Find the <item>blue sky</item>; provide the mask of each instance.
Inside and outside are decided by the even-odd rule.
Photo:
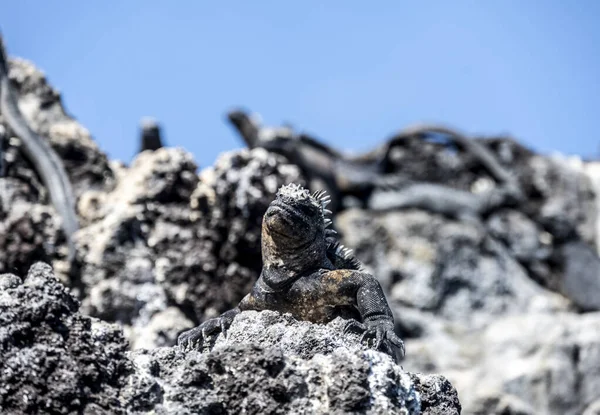
[[[101,148],[114,158],[129,162],[136,152],[138,120],[148,114],[162,121],[167,143],[191,151],[202,168],[212,164],[218,153],[243,146],[241,141],[224,120],[225,111],[238,105],[260,113],[267,124],[289,123],[347,151],[369,150],[401,127],[420,121],[443,122],[469,133],[510,133],[538,151],[598,156],[600,152],[600,23],[600,1],[520,1],[502,0],[458,1],[274,1],[80,1],[18,0],[0,5],[1,27],[10,55],[28,58],[44,71],[52,84],[61,91],[67,110],[91,131]]]

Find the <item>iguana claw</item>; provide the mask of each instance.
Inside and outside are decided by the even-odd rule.
[[[203,344],[204,340],[211,336],[220,332],[224,335],[231,324],[233,319],[225,315],[208,320],[196,327],[186,331],[179,335],[177,344],[184,347],[185,349],[190,348],[197,348]]]
[[[358,320],[350,319],[346,324],[344,328],[343,333],[346,334],[353,331],[358,332],[366,332],[367,328],[365,325],[357,321]]]
[[[374,343],[369,346],[375,349],[381,351],[392,356],[397,363],[405,356],[405,349],[403,341],[395,334],[394,329],[393,322],[386,320],[373,320],[364,324],[354,320],[350,320],[346,325],[344,329],[344,334],[353,331],[357,331],[362,332],[361,343],[367,341],[368,346],[370,338],[374,339]]]

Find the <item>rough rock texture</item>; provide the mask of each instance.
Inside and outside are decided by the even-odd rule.
[[[232,307],[250,287],[260,271],[260,226],[262,215],[280,185],[291,182],[304,183],[297,168],[279,157],[259,149],[225,154],[213,166],[197,174],[198,167],[189,153],[175,147],[140,153],[129,166],[109,161],[98,148],[85,128],[64,112],[59,93],[48,84],[43,73],[24,60],[12,59],[10,77],[19,96],[19,106],[34,129],[48,139],[64,162],[77,195],[77,210],[82,228],[76,235],[78,254],[77,268],[70,269],[64,259],[67,253],[60,221],[37,174],[19,150],[19,139],[11,138],[2,156],[6,164],[6,178],[0,178],[0,272],[26,273],[30,265],[37,261],[52,262],[59,278],[70,286],[82,301],[84,313],[122,324],[133,348],[173,344],[179,332]]]
[[[597,336],[600,313],[579,314],[567,298],[537,282],[541,280],[531,271],[539,267],[538,273],[559,273],[566,267],[564,262],[557,265],[545,260],[554,248],[552,235],[521,212],[507,209],[496,213],[480,223],[463,223],[418,210],[409,210],[379,214],[354,209],[338,214],[337,221],[346,245],[355,248],[357,254],[388,290],[388,298],[398,321],[397,331],[406,338],[407,358],[404,363],[408,370],[444,374],[457,389],[466,414],[576,414],[591,410],[599,398],[600,364],[599,342]],[[571,266],[591,266],[589,261]],[[578,258],[580,254],[571,252],[571,258]]]
[[[22,273],[27,271],[28,266],[35,261],[49,261],[53,258],[64,256],[67,252],[61,252],[61,244],[65,241],[53,207],[46,204],[33,204],[13,196],[11,191],[0,192],[0,272],[6,272],[10,270]],[[11,179],[0,179],[0,186],[12,187]]]
[[[591,313],[581,316],[563,312],[554,314],[536,313],[501,318],[493,322],[484,330],[458,334],[450,327],[424,338],[414,339],[406,343],[416,358],[411,362],[406,361],[406,367],[413,370],[442,371],[457,389],[466,413],[486,414],[490,413],[559,414],[579,414],[590,408],[598,400],[600,387],[600,341],[597,334],[600,323],[600,313]],[[439,353],[440,348],[446,352]]]
[[[421,413],[432,415],[460,414],[462,409],[458,397],[453,386],[445,377],[438,375],[430,375],[414,374],[410,373],[410,377],[413,382],[415,389],[419,391],[419,395],[421,402]]]
[[[357,336],[343,333],[343,321],[337,320],[326,326],[294,321],[291,317],[268,311],[243,313],[235,320],[227,339],[220,335],[214,346],[203,352],[171,347],[126,352],[127,344],[119,328],[96,319],[83,316],[77,311],[78,302],[53,275],[48,265],[38,262],[23,281],[13,274],[0,274],[0,413],[158,413],[162,414],[229,413],[323,413],[460,414],[460,407],[456,392],[443,377],[406,373],[387,356],[361,345]]]
[[[401,324],[410,324],[413,331],[424,332],[429,324],[426,316],[435,316],[438,321],[446,321],[474,329],[486,326],[493,318],[510,314],[568,309],[569,303],[564,297],[546,290],[529,277],[526,270],[511,253],[510,248],[493,237],[479,224],[457,222],[419,210],[408,210],[379,215],[359,210],[348,210],[338,216],[338,224],[343,233],[345,242],[356,250],[356,254],[389,289],[389,299],[397,305]],[[408,308],[412,318],[405,315],[402,308]],[[423,319],[416,319],[416,315],[424,315]],[[520,243],[528,243],[521,238]]]
[[[130,168],[120,170],[115,189],[110,193],[97,192],[81,201],[80,210],[91,222],[78,233],[83,258],[82,279],[84,294],[83,306],[86,313],[111,321],[118,321],[126,327],[134,348],[174,344],[178,333],[209,317],[213,317],[233,307],[250,288],[260,272],[260,228],[262,215],[279,187],[284,183],[301,181],[297,168],[286,163],[280,158],[259,149],[225,154],[210,168],[203,170],[199,177],[195,174],[196,167],[190,154],[180,149],[163,148],[153,152],[142,152],[133,162]]]
[[[4,151],[0,151],[5,169],[5,178],[0,179],[0,272],[16,272],[24,274],[35,261],[53,262],[62,281],[67,281],[68,269],[63,260],[67,253],[63,231],[48,194],[36,172],[20,150],[20,139],[13,137],[0,113],[0,129],[5,130],[8,139]],[[19,106],[23,114],[35,131],[48,138],[51,145],[61,158],[78,197],[95,189],[109,189],[113,184],[113,172],[104,153],[100,151],[87,130],[65,112],[59,93],[47,83],[45,75],[30,63],[21,59],[11,59],[9,76],[19,97]]]
[[[83,264],[81,272],[82,289],[84,294],[83,309],[85,313],[107,320],[119,322],[131,330],[132,345],[136,347],[138,338],[147,343],[149,334],[148,328],[155,315],[165,311],[171,305],[166,287],[157,283],[157,265],[162,261],[161,257],[152,247],[153,237],[164,228],[183,226],[190,228],[179,232],[161,232],[167,237],[180,239],[172,245],[179,249],[185,248],[184,242],[193,232],[193,224],[190,219],[189,198],[197,184],[196,167],[189,154],[179,149],[162,149],[156,152],[146,152],[139,155],[128,170],[122,169],[117,176],[117,184],[112,192],[90,194],[80,200],[80,210],[90,223],[79,232],[78,238]],[[175,340],[178,330],[191,325],[179,309],[172,309],[171,313],[178,324],[164,328],[155,345]]]
[[[462,390],[472,390],[477,393],[465,395],[464,399],[468,401],[481,400],[490,395],[504,399],[515,398],[533,407],[534,413],[581,414],[600,398],[600,339],[597,334],[600,329],[600,313],[592,313],[581,316],[563,313],[553,315],[541,314],[504,318],[493,323],[480,335],[480,358],[483,364],[472,372],[461,376],[463,379],[470,376]],[[481,385],[474,389],[475,384]]]
[[[12,274],[0,274],[0,413],[80,413],[84,410],[97,413],[120,413],[118,396],[124,377],[132,367],[125,354],[127,347],[119,327],[77,314],[78,302],[53,275],[50,266],[38,262],[32,267],[24,280]]]
[[[528,199],[521,205],[496,211],[478,221],[462,222],[416,209],[379,213],[350,208],[333,219],[344,241],[383,284],[407,347],[406,370],[444,374],[410,378],[419,392],[424,413],[448,413],[458,406],[449,382],[456,386],[465,414],[600,414],[598,313],[582,313],[600,307],[600,296],[589,295],[599,286],[597,254],[600,250],[600,163],[536,154],[509,138],[484,139],[499,161],[517,178]],[[225,152],[213,166],[198,173],[190,153],[171,147],[141,154],[128,166],[107,160],[85,129],[65,113],[58,94],[39,71],[23,60],[12,60],[10,76],[20,94],[20,106],[36,130],[46,135],[65,162],[75,188],[82,228],[76,235],[80,268],[69,276],[62,260],[66,253],[61,227],[41,182],[19,151],[19,140],[12,137],[4,155],[8,176],[0,179],[0,271],[24,275],[36,260],[52,263],[58,276],[82,302],[82,313],[121,324],[132,349],[172,345],[180,332],[235,305],[248,290],[260,271],[259,241],[261,216],[281,183],[305,183],[295,165],[261,149]],[[346,369],[357,376],[331,378],[342,363],[333,360],[336,332],[289,322],[285,317],[268,330],[257,316],[252,326],[243,319],[232,326],[231,341],[219,339],[214,349],[203,354],[168,348],[133,352],[134,369],[123,388],[108,364],[89,369],[87,355],[99,360],[118,355],[112,364],[122,363],[123,339],[109,325],[74,314],[74,303],[52,279],[20,283],[16,276],[0,276],[0,307],[1,337],[11,330],[17,335],[2,341],[1,376],[13,376],[12,380],[0,382],[0,396],[18,412],[29,404],[34,411],[46,404],[43,396],[53,396],[62,409],[110,405],[117,392],[130,411],[182,411],[203,406],[214,413],[228,409],[297,408],[311,395],[310,408],[366,408],[365,391],[371,391],[369,369],[375,355],[345,348]],[[495,186],[493,179],[467,154],[450,150],[442,143],[411,140],[393,150],[388,172],[477,193]],[[25,355],[44,357],[26,361],[52,373],[65,367],[76,387],[64,388],[58,380],[47,390],[38,382],[40,369],[32,373],[22,362]],[[587,271],[588,286],[565,286],[565,275]],[[249,394],[246,400],[219,402],[219,397],[231,392]],[[29,310],[24,303],[45,303],[50,315]],[[247,371],[256,375],[243,387],[232,381]],[[307,345],[330,354],[320,355],[303,354]],[[376,402],[390,402],[389,389],[382,385],[382,399]],[[30,344],[13,344],[23,330]],[[382,382],[402,372],[386,369]],[[94,390],[89,382],[101,378],[102,390]],[[18,384],[21,395],[11,399],[13,386]],[[249,344],[250,333],[265,344]],[[299,337],[290,339],[281,334],[291,331]],[[3,370],[10,361],[17,372]],[[71,330],[75,335],[65,338],[62,330]],[[95,342],[99,335],[109,347]],[[335,401],[339,390],[345,401]]]
[[[62,103],[60,93],[49,85],[44,74],[29,62],[21,59],[11,59],[9,76],[19,97],[19,107],[34,130],[44,137],[48,137],[52,146],[64,162],[76,194],[80,195],[84,192],[94,188],[104,188],[111,184],[112,172],[106,155],[101,152],[88,131],[67,114]],[[15,163],[16,168],[22,163]]]
[[[204,352],[168,348],[134,352],[132,356],[137,368],[136,374],[129,381],[130,388],[123,391],[128,403],[140,411],[154,410],[160,413],[263,413],[284,414],[288,413],[325,414],[333,413],[448,414],[460,414],[460,405],[454,388],[441,376],[409,374],[401,370],[387,355],[371,350],[360,344],[358,336],[343,334],[344,322],[339,318],[325,326],[295,321],[291,316],[269,311],[244,312],[236,317],[226,337],[219,335],[214,344]],[[146,395],[137,395],[139,385],[145,385]]]

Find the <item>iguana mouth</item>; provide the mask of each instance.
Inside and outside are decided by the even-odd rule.
[[[284,202],[279,201],[275,200],[267,210],[267,218],[277,215],[285,222],[291,227],[299,225],[296,222],[301,221],[305,226],[309,226],[307,219],[303,213],[298,209],[289,205]]]
[[[276,231],[268,219],[285,222],[288,226],[292,227],[294,224],[294,218],[299,214],[292,210],[281,206],[271,205],[268,210],[266,214],[267,221],[266,223],[269,229],[274,231],[277,233],[281,233]]]
[[[265,215],[264,225],[272,235],[287,240],[286,244],[293,245],[295,250],[300,246],[304,246],[313,242],[317,235],[314,225],[306,215],[301,210],[281,201],[274,201],[269,207]]]

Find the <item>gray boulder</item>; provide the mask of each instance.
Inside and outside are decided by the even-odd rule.
[[[564,289],[551,290],[531,272],[531,265],[543,266],[552,243],[542,228],[517,211],[506,210],[489,217],[486,223],[459,222],[418,210],[410,210],[380,214],[356,209],[341,213],[336,219],[346,244],[354,248],[369,270],[383,281],[398,322],[397,331],[406,338],[407,357],[403,364],[408,370],[428,373],[443,373],[457,389],[465,414],[576,414],[593,411],[598,400],[600,387],[600,342],[597,337],[600,313],[580,314],[568,298],[558,293]],[[578,267],[567,274],[573,276],[575,271],[588,276],[592,285],[597,283],[588,245],[581,241],[560,244],[563,253],[562,266]],[[593,291],[578,285],[580,305],[585,293],[593,301]]]
[[[203,170],[198,177],[191,155],[181,149],[162,148],[155,151],[140,153],[129,168],[122,167],[117,174],[117,184],[111,192],[96,192],[81,200],[80,210],[90,223],[79,232],[78,239],[82,257],[83,311],[87,314],[123,324],[133,348],[173,345],[180,331],[231,308],[248,292],[260,272],[260,228],[263,214],[278,188],[284,183],[302,182],[297,168],[260,149],[228,153],[219,158],[214,166]],[[161,326],[160,332],[151,332]]]
[[[412,363],[429,359],[432,371],[441,370],[457,388],[466,413],[473,414],[503,413],[546,414],[581,414],[597,405],[600,394],[600,340],[597,335],[600,325],[600,313],[590,313],[582,316],[570,313],[533,313],[497,319],[486,329],[468,336],[448,336],[407,342],[407,350],[413,350],[413,358],[406,362],[406,366],[412,370],[417,370]],[[442,357],[438,350],[442,347],[448,351],[449,357]]]
[[[5,135],[4,149],[0,149],[0,160],[5,176],[0,179],[0,272],[17,272],[23,275],[35,261],[52,262],[61,281],[71,284],[69,264],[65,260],[68,252],[60,218],[50,202],[48,192],[29,160],[24,157],[19,138],[14,136],[0,113],[0,135]],[[105,154],[101,152],[88,131],[65,111],[59,92],[49,85],[44,74],[31,63],[22,59],[9,59],[9,78],[18,97],[19,108],[33,130],[45,138],[60,157],[64,164],[77,198],[90,191],[110,189],[114,184],[113,172]]]
[[[344,322],[339,318],[324,326],[295,320],[290,316],[270,311],[242,313],[236,317],[226,336],[219,334],[215,341],[205,346],[204,351],[164,348],[131,352],[136,369],[123,393],[129,405],[141,412],[152,410],[158,413],[238,413],[301,414],[356,413],[367,414],[460,414],[460,404],[454,388],[443,376],[406,373],[386,355],[363,346],[356,335],[343,334]],[[145,395],[138,395],[140,385],[144,385]]]
[[[203,351],[164,347],[126,352],[128,346],[119,327],[79,314],[77,301],[53,274],[49,265],[39,263],[33,266],[24,281],[12,274],[0,274],[0,413],[152,413],[163,414],[210,413],[380,413],[403,414],[460,414],[460,404],[453,386],[442,376],[411,374],[405,372],[386,355],[369,349],[360,343],[356,335],[343,335],[343,322],[339,319],[325,326],[296,321],[289,316],[271,312],[245,312],[235,319],[228,337],[221,336]]]
[[[119,404],[119,392],[127,375],[132,367],[125,354],[127,347],[120,328],[79,314],[77,301],[53,274],[50,266],[37,262],[23,280],[12,274],[0,274],[0,412],[13,414],[30,413],[124,413]]]

